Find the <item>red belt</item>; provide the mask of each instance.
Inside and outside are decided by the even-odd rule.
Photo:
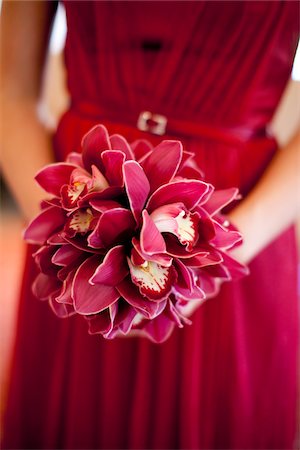
[[[225,128],[217,127],[195,121],[185,120],[179,119],[148,111],[143,111],[139,113],[126,112],[119,107],[109,111],[94,104],[81,102],[72,104],[70,110],[89,119],[108,121],[136,128],[146,133],[163,136],[163,135],[181,137],[192,137],[205,138],[219,141],[233,145],[239,145],[244,144],[254,139],[270,139],[271,137],[267,136],[265,128],[258,130],[253,130],[239,127]]]

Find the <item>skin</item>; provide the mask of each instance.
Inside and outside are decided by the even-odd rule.
[[[278,152],[267,169],[259,182],[246,198],[229,214],[229,219],[237,226],[244,236],[244,240],[243,245],[237,248],[232,254],[242,262],[248,263],[262,250],[283,231],[294,223],[300,215],[300,131],[298,131],[285,147]]]
[[[43,166],[53,161],[50,136],[37,117],[37,107],[40,95],[45,57],[50,30],[56,7],[56,2],[32,1],[5,1],[2,8],[1,65],[1,92],[2,124],[1,161],[2,171],[15,197],[26,220],[30,220],[39,210],[39,202],[45,195],[33,180],[35,173]],[[300,129],[290,142],[277,154],[261,179],[249,195],[230,213],[229,218],[238,228],[244,236],[244,244],[234,251],[234,255],[242,262],[248,263],[277,236],[295,221],[300,214],[299,170],[300,154]]]
[[[39,169],[46,164],[53,162],[53,155],[50,136],[38,119],[37,108],[42,84],[43,70],[51,25],[56,9],[56,2],[32,1],[8,1],[3,3],[1,17],[1,84],[0,88],[1,96],[1,169],[9,186],[19,205],[25,220],[29,220],[39,212],[39,204],[44,196],[43,192],[34,181],[34,176]]]

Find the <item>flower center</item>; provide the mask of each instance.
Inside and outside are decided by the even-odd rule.
[[[85,187],[85,183],[79,182],[74,182],[72,186],[70,188],[68,192],[68,197],[70,198],[71,202],[75,202],[83,191]]]
[[[170,268],[162,266],[152,261],[146,261],[141,265],[137,266],[133,265],[128,257],[128,262],[133,283],[140,287],[140,292],[150,298],[156,299],[164,297],[168,293],[170,289]]]
[[[80,181],[76,181],[69,185],[64,185],[61,190],[63,206],[69,209],[76,207],[76,203],[78,199],[81,195],[86,189],[86,183]]]
[[[186,212],[182,210],[175,219],[176,222],[178,227],[178,237],[181,243],[184,244],[189,243],[194,241],[195,239],[196,232],[195,231],[195,224],[190,214],[186,214]]]
[[[91,210],[89,208],[85,210],[78,210],[73,214],[69,223],[69,228],[73,230],[77,233],[85,234],[86,233],[90,230],[91,223],[93,219],[93,215]]]

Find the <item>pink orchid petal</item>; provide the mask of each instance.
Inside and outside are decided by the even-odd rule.
[[[175,259],[174,260],[174,266],[177,273],[177,279],[176,284],[177,288],[178,286],[182,287],[186,289],[190,292],[192,292],[192,291],[194,284],[193,278],[191,272],[188,268],[182,261],[177,258]]]
[[[97,192],[100,191],[100,192],[108,188],[109,184],[106,178],[98,168],[94,165],[93,164],[91,168],[92,170],[92,178],[89,186],[92,190]]]
[[[199,215],[197,212],[191,213],[187,211],[182,203],[175,203],[162,206],[154,210],[150,216],[153,220],[156,226],[160,232],[168,232],[177,236],[181,244],[186,245],[191,248],[194,246],[198,239],[199,235],[198,229],[199,219]]]
[[[105,311],[108,311],[109,315],[110,325],[107,329],[102,331],[102,336],[107,339],[111,339],[117,335],[118,329],[115,324],[116,317],[120,308],[118,306],[122,299],[117,300],[119,301],[109,306],[109,308]],[[103,311],[101,314],[105,313]]]
[[[56,251],[56,247],[48,245],[39,248],[33,255],[36,263],[38,266],[40,271],[48,275],[56,276],[58,268],[53,265],[51,261],[52,258]]]
[[[181,161],[179,169],[180,169],[185,166],[197,167],[197,166],[194,160],[195,156],[195,153],[184,150],[183,149]]]
[[[118,312],[118,306],[122,300],[120,297],[119,300],[116,302],[110,305],[109,308],[108,307],[110,318],[113,325]]]
[[[196,180],[182,180],[174,182],[162,186],[155,191],[150,198],[147,203],[146,208],[150,214],[156,209],[163,205],[182,202],[188,210],[193,209],[201,200],[206,194],[211,189],[209,184],[202,181]]]
[[[110,332],[111,331],[113,327],[113,323],[110,316],[110,308],[107,308],[99,314],[89,316],[85,316],[85,317],[88,322],[89,329],[88,330],[89,334],[103,334],[103,335]]]
[[[177,202],[178,203],[167,204],[159,207],[152,212],[151,215],[152,220],[159,226],[159,222],[170,218],[176,218],[184,208],[185,208],[183,203]]]
[[[141,163],[142,166],[149,181],[151,188],[151,192],[155,191],[160,185],[167,183],[175,176],[180,164],[182,156],[182,145],[180,141],[164,140],[157,146],[153,150]]]
[[[86,237],[87,236],[76,235],[75,237],[71,238],[68,236],[63,232],[62,234],[64,238],[64,243],[68,243],[80,250],[84,252],[92,253],[95,254],[95,253],[101,255],[105,253],[105,250],[96,248],[93,248],[89,247]]]
[[[188,259],[185,259],[185,263],[188,267],[195,268],[199,268],[211,265],[214,265],[219,264],[223,262],[223,258],[220,253],[212,248],[208,249],[207,253],[203,255],[199,254],[192,257]]]
[[[140,251],[141,253],[139,241],[138,242],[136,238],[133,238],[133,240],[138,245],[139,251],[139,253],[135,247],[133,242],[133,247],[131,251],[131,260],[134,265],[141,265],[145,262],[145,258],[141,256]]]
[[[204,176],[204,174],[200,169],[195,161],[195,153],[191,152],[189,152],[185,150],[182,154],[182,158],[180,166],[177,172],[176,177],[186,178],[190,179],[203,180]]]
[[[100,218],[94,230],[90,235],[88,239],[88,243],[90,247],[97,248],[110,247],[117,244],[122,243],[123,240],[131,236],[136,226],[136,224],[132,215],[131,211],[124,208],[115,208],[104,212]]]
[[[206,297],[205,293],[199,286],[195,285],[194,285],[192,290],[187,289],[181,286],[177,286],[175,287],[176,295],[177,298],[182,300],[189,301],[203,301]]]
[[[168,267],[163,266],[151,261],[147,261],[141,266],[134,266],[128,257],[128,263],[132,282],[137,285],[142,295],[147,297],[152,300],[160,301],[166,298],[169,294],[176,279],[176,272],[172,266]]]
[[[136,157],[132,159],[136,159],[139,163],[143,157],[151,151],[152,151],[153,147],[151,143],[148,141],[144,139],[138,139],[131,143],[131,147],[133,152],[135,156]]]
[[[200,206],[206,204],[208,200],[209,200],[215,189],[213,185],[212,184],[208,184],[208,188],[207,191],[200,200],[198,204],[198,206]]]
[[[215,265],[211,265],[203,267],[202,270],[204,271],[211,276],[215,278],[221,278],[227,280],[231,280],[231,276],[229,271],[227,267],[223,264],[219,264]]]
[[[32,291],[35,296],[39,299],[42,300],[46,300],[51,296],[56,295],[54,294],[58,295],[61,289],[62,285],[61,281],[59,280],[55,277],[51,276],[41,273],[39,273],[35,279],[32,285]]]
[[[125,154],[126,158],[126,160],[133,160],[135,159],[134,154],[129,144],[126,139],[122,136],[118,134],[114,134],[110,136],[110,142],[113,150],[119,150]]]
[[[82,155],[84,167],[89,171],[91,170],[91,166],[94,165],[101,171],[103,164],[102,165],[101,152],[107,150],[111,150],[111,146],[107,129],[102,125],[96,125],[83,137],[82,142]]]
[[[211,276],[204,271],[202,270],[203,271],[199,271],[198,282],[199,286],[205,293],[207,297],[215,297],[218,293],[220,288],[219,282],[218,284],[217,279]]]
[[[24,232],[24,239],[29,242],[35,244],[44,244],[50,236],[56,232],[61,229],[64,224],[65,220],[65,215],[62,209],[54,206],[52,206],[46,209],[45,209],[35,218],[30,222],[28,226]]]
[[[206,211],[203,207],[197,206],[194,210],[199,214],[201,219],[198,223],[198,228],[197,226],[199,237],[199,241],[206,243],[207,242],[211,241],[215,236],[215,230],[214,223],[211,217]]]
[[[51,308],[56,315],[61,318],[66,318],[71,316],[75,314],[76,313],[72,305],[60,303],[57,303],[56,300],[51,298],[50,300],[49,298],[49,304]]]
[[[194,167],[185,166],[180,169],[179,169],[177,173],[176,178],[188,179],[192,179],[201,180],[204,178],[203,172],[199,169]]]
[[[60,269],[57,273],[57,277],[63,284],[66,279],[70,270],[70,268],[68,267],[62,267],[64,268],[60,268]],[[83,262],[82,260],[79,264],[82,262]]]
[[[176,306],[169,300],[168,304],[165,310],[165,315],[169,317],[179,328],[184,328],[182,327],[186,324],[191,324],[192,322],[181,313],[176,303]]]
[[[181,203],[174,203],[172,204],[168,204],[160,207],[154,210],[151,214],[151,218],[160,232],[168,232],[177,235],[178,233],[178,225],[175,219],[181,212],[184,208],[184,205]]]
[[[63,281],[63,285],[61,290],[58,296],[55,297],[56,302],[71,305],[73,305],[72,292],[72,286],[74,277],[76,270],[72,269],[74,270],[69,271],[67,276],[65,280]]]
[[[51,259],[51,262],[56,265],[61,266],[67,266],[71,264],[80,257],[82,256],[82,251],[75,247],[69,244],[65,244],[57,250],[56,251],[53,255]]]
[[[150,321],[146,321],[142,325],[142,329],[147,336],[155,343],[162,343],[166,341],[170,336],[175,327],[175,323],[165,314],[161,314],[154,319]],[[139,325],[135,328],[139,329]]]
[[[192,250],[198,241],[199,237],[199,228],[200,218],[197,212],[190,213],[182,211],[180,215],[175,219],[178,225],[177,237],[182,245],[186,245],[188,250]]]
[[[177,257],[183,259],[190,258],[195,255],[199,255],[199,254],[204,256],[208,254],[208,250],[202,246],[197,244],[192,248],[190,249],[185,246],[181,245],[178,241],[176,237],[171,234],[165,236],[165,240],[167,249],[167,254],[173,257]]]
[[[54,245],[62,245],[66,244],[66,242],[62,235],[61,236],[61,232],[57,232],[59,233],[55,233],[47,240],[47,244]]]
[[[121,282],[127,275],[129,271],[128,266],[126,260],[125,247],[120,245],[113,248],[109,250],[101,264],[97,268],[95,272],[89,281],[92,284],[104,284],[110,286],[115,286]]]
[[[80,255],[75,258],[71,260],[70,260],[68,265],[60,266],[58,273],[57,271],[57,276],[60,280],[64,282],[68,277],[70,272],[73,270],[77,270],[80,264],[81,264],[86,260],[89,255],[89,254],[82,251],[80,251]]]
[[[38,183],[45,191],[58,197],[60,196],[60,189],[62,185],[69,183],[71,175],[73,171],[76,167],[75,165],[62,162],[58,163],[50,164],[44,167],[36,174],[35,179]]]
[[[79,198],[87,193],[87,188],[85,184],[83,183],[76,183],[78,184],[70,185],[63,185],[60,192],[61,198],[62,207],[67,210],[72,210],[76,208],[77,207],[77,203]]]
[[[110,325],[108,329],[102,332],[102,336],[106,339],[110,339],[114,338],[117,334],[119,330],[115,323],[116,317],[118,313],[118,305],[121,300],[120,298],[118,301],[111,305],[108,309],[110,321]]]
[[[90,183],[91,179],[91,173],[83,168],[81,167],[76,167],[73,171],[70,178],[70,184],[75,183],[81,183],[86,184]]]
[[[240,233],[236,231],[232,231],[226,227],[222,226],[221,224],[216,221],[214,221],[215,230],[216,234],[214,238],[211,240],[211,244],[218,248],[226,249],[230,249],[231,248],[238,243],[242,241],[242,237]]]
[[[50,205],[51,206],[61,207],[61,200],[59,198],[53,197],[51,198],[42,200],[40,204],[41,210],[47,209]]]
[[[120,300],[117,305],[118,305],[118,309],[115,321],[114,322],[114,330],[110,333],[109,337],[111,338],[115,337],[115,334],[120,331],[121,333],[125,335],[129,333],[132,327],[134,319],[135,318],[137,314],[135,309],[124,301]],[[120,308],[121,304],[123,307]]]
[[[156,316],[160,315],[164,311],[166,307],[168,302],[169,302],[169,298],[167,298],[165,299],[160,302],[156,302],[157,306]]]
[[[121,207],[121,204],[113,200],[106,200],[98,199],[94,199],[89,202],[89,203],[92,208],[102,213],[108,210]]]
[[[150,261],[155,262],[160,265],[167,267],[170,267],[172,263],[173,258],[170,256],[166,254],[160,253],[151,255],[147,254],[142,251],[140,241],[139,241],[134,237],[132,240],[133,249],[132,254],[133,257],[131,259],[133,264],[138,265],[142,265],[146,260]]]
[[[223,258],[223,264],[226,265],[227,269],[228,269],[232,279],[239,279],[243,276],[249,275],[250,272],[248,267],[240,263],[226,252],[220,252]]]
[[[125,186],[130,205],[132,211],[137,223],[140,221],[140,216],[146,202],[150,189],[149,182],[143,170],[139,164],[135,161],[126,161],[123,166],[123,170]]]
[[[130,305],[120,299],[119,301],[112,305],[108,308],[109,314],[109,321],[110,319],[109,327],[100,331],[104,338],[108,339],[112,339],[117,336],[121,333],[125,335],[129,332],[132,326],[133,321],[137,313]],[[94,332],[99,332],[96,327],[100,325],[94,320],[95,324],[93,326]],[[105,324],[104,321],[102,326]],[[101,315],[105,314],[103,312]],[[100,315],[94,316],[96,317]]]
[[[78,202],[78,207],[88,207],[90,201],[99,200],[112,200],[119,197],[123,194],[123,190],[121,187],[113,186],[114,187],[109,187],[100,192],[98,191],[90,192],[82,197]]]
[[[64,228],[66,235],[72,238],[77,234],[84,235],[93,229],[94,217],[92,210],[89,208],[85,209],[78,209],[72,213],[66,222]]]
[[[140,158],[139,157],[138,163],[142,166],[144,161],[145,161],[149,158],[152,153],[154,148],[150,148],[152,149],[150,150]]]
[[[72,288],[72,297],[74,301],[74,308],[78,314],[86,315],[99,313],[119,299],[119,295],[116,289],[110,286],[106,286],[101,284],[93,285],[89,284],[89,280],[93,275],[99,264],[99,256],[92,256],[83,262],[79,268],[78,268],[74,277]]]
[[[165,301],[158,302],[151,301],[140,294],[138,287],[132,284],[130,277],[125,278],[117,287],[119,293],[126,301],[143,315],[150,319],[154,318],[160,312],[161,308],[159,305]]]
[[[166,247],[164,239],[146,210],[143,210],[142,215],[142,228],[140,234],[140,242],[141,248],[143,253],[151,256],[158,253],[166,253]]]
[[[66,162],[83,168],[82,154],[77,152],[71,152],[67,155],[66,160]]]
[[[110,150],[104,151],[101,155],[103,163],[105,176],[111,186],[124,186],[123,172],[122,170],[125,159],[125,155],[122,151],[114,150]]]
[[[237,188],[228,188],[230,189],[219,190],[215,190],[212,194],[211,196],[206,203],[205,206],[206,211],[211,215],[215,215],[217,213],[226,206],[233,201],[239,199],[239,192]]]

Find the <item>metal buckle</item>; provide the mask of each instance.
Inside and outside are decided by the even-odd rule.
[[[157,114],[154,114],[148,111],[144,111],[140,113],[137,123],[137,128],[142,131],[150,132],[150,133],[158,135],[164,135],[166,131],[167,122],[167,118],[165,116]]]

